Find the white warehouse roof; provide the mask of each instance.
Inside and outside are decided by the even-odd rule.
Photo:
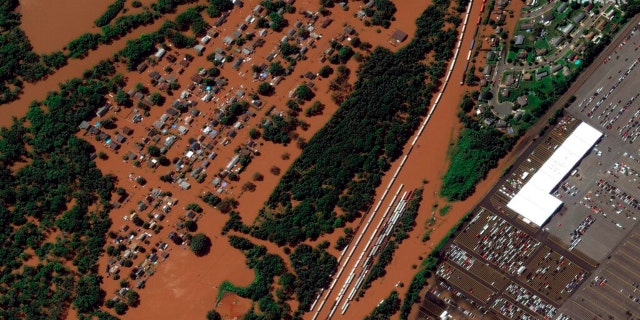
[[[551,195],[551,192],[559,183],[573,168],[601,137],[602,133],[586,123],[581,123],[574,131],[556,150],[552,155],[530,179],[524,186],[508,203],[507,207],[516,212],[528,221],[532,222],[538,226],[542,226],[561,205],[562,201]]]

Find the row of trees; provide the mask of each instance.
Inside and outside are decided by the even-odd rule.
[[[110,23],[118,14],[124,7],[126,0],[116,0],[115,2],[109,5],[107,9],[101,16],[96,19],[95,24],[98,27],[102,27]]]
[[[352,95],[347,98],[327,124],[308,142],[301,155],[284,175],[254,223],[251,234],[261,239],[267,239],[278,244],[295,244],[310,238],[314,238],[352,221],[371,205],[376,188],[384,172],[390,168],[390,163],[401,155],[405,143],[418,126],[429,105],[429,101],[436,86],[424,82],[438,83],[437,78],[444,73],[444,61],[450,58],[456,35],[454,28],[443,30],[447,2],[428,8],[418,22],[416,37],[408,46],[395,53],[377,47],[363,63]],[[429,52],[433,52],[435,62],[428,66],[421,62]],[[338,216],[334,210],[337,205],[344,213]]]

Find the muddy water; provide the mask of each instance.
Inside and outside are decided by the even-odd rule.
[[[84,32],[99,32],[99,28],[95,27],[94,22],[96,18],[103,14],[108,6],[114,0],[94,0],[90,1],[72,0],[58,0],[54,1],[40,0],[20,0],[20,12],[22,15],[21,21],[22,21],[21,27],[27,35],[36,53],[49,53],[61,49]]]

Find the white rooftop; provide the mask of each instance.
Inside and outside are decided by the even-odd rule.
[[[581,123],[574,131],[556,150],[553,154],[531,178],[524,186],[508,203],[507,207],[516,212],[525,219],[532,222],[538,226],[542,226],[561,205],[562,201],[551,195],[551,192],[559,183],[573,168],[600,138],[603,134],[586,123]]]

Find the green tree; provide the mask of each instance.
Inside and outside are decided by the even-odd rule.
[[[221,320],[222,318],[220,314],[216,311],[215,310],[211,310],[207,312],[206,316],[206,320]]]
[[[131,289],[129,289],[125,295],[125,297],[124,297],[127,304],[128,305],[132,307],[137,307],[140,301],[140,297],[139,294],[135,291]]]
[[[158,92],[154,92],[149,96],[149,100],[156,105],[163,105],[165,101],[165,99],[163,95]]]
[[[150,156],[154,157],[158,157],[161,155],[161,151],[160,148],[155,145],[149,145],[147,149],[149,153]]]
[[[115,102],[119,105],[125,106],[129,106],[131,105],[131,101],[129,97],[126,92],[119,88],[114,97]]]
[[[326,65],[322,67],[319,72],[318,72],[320,76],[324,78],[328,78],[332,73],[333,75],[334,70],[330,66]]]
[[[280,63],[279,61],[275,62],[272,62],[270,65],[268,70],[270,74],[274,77],[281,76],[285,74],[286,70]]]
[[[312,99],[315,95],[311,89],[306,85],[302,84],[297,87],[295,91],[295,95],[297,98],[299,102],[304,101],[308,101]]]
[[[191,250],[195,255],[200,257],[208,254],[211,248],[211,241],[209,237],[202,233],[198,233],[192,237],[189,245]]]
[[[267,82],[262,82],[258,87],[258,93],[264,96],[271,96],[274,92],[274,87],[270,84]]]

